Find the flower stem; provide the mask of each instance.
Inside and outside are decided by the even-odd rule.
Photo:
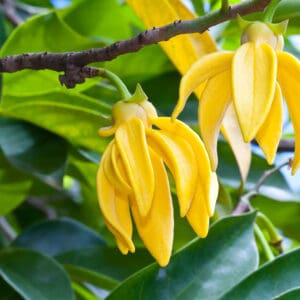
[[[270,261],[274,259],[275,257],[263,233],[257,224],[254,224],[254,233],[257,239],[260,244],[265,255],[268,261]]]
[[[99,76],[109,79],[115,86],[118,90],[121,95],[122,99],[127,99],[131,97],[131,94],[122,80],[115,74],[114,73],[103,68],[99,68]]]
[[[281,0],[272,0],[265,10],[264,15],[264,21],[267,22],[272,22],[273,18],[275,12],[277,7]]]
[[[260,212],[258,212],[256,218],[257,223],[259,224],[267,230],[270,237],[270,242],[272,246],[273,244],[280,253],[282,252],[281,241],[282,243],[282,238],[278,233],[272,222],[270,220],[266,215]]]

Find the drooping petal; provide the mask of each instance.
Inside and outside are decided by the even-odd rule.
[[[147,28],[153,28],[153,26],[162,26],[175,21],[176,20],[182,20],[188,18],[193,18],[192,12],[188,15],[187,11],[179,1],[167,0],[127,0],[127,2],[135,11]],[[209,32],[198,34],[197,42],[202,45],[201,52],[196,48],[195,50],[193,39],[193,35],[188,34],[176,36],[168,41],[159,43],[165,52],[176,67],[182,74],[185,73],[192,63],[198,59],[200,52],[203,55],[215,50],[216,48]]]
[[[116,144],[119,152],[131,185],[137,205],[142,216],[146,216],[151,207],[154,190],[154,174],[152,164],[151,162],[145,135],[145,129],[141,120],[137,118],[133,118],[128,121],[120,125],[115,134]]]
[[[219,192],[219,184],[218,180],[217,175],[215,172],[211,172],[211,177],[210,183],[211,181],[210,187],[209,204],[209,206],[208,213],[210,217],[213,216],[215,209],[215,207],[217,200]]]
[[[251,163],[251,147],[250,143],[245,143],[243,139],[239,125],[234,108],[233,103],[231,103],[228,108],[224,116],[221,131],[222,129],[222,133],[229,144],[234,154],[239,170],[241,176],[242,184],[245,184],[250,167]]]
[[[97,192],[98,196],[99,204],[101,210],[105,221],[110,226],[112,232],[118,240],[122,241],[122,244],[125,245],[123,250],[127,247],[131,252],[135,252],[135,248],[131,238],[132,234],[132,225],[129,207],[128,199],[126,195],[120,195],[116,193],[113,187],[107,179],[105,175],[103,163],[103,158],[110,152],[104,152],[97,175]]]
[[[147,140],[152,149],[165,161],[175,180],[180,210],[181,217],[185,217],[195,193],[195,187],[197,182],[198,168],[197,162],[192,148],[186,140],[175,134],[165,132],[156,130],[147,130]]]
[[[168,264],[171,254],[173,242],[173,232],[174,226],[172,201],[167,174],[161,158],[159,158],[150,148],[150,154],[155,174],[155,190],[151,209],[146,217],[141,216],[136,206],[135,202],[132,202],[132,211],[137,230],[146,247],[161,266],[165,266]]]
[[[200,101],[199,106],[198,120],[202,139],[205,145],[209,155],[212,169],[214,171],[216,170],[218,162],[217,147],[217,142],[220,129],[223,118],[226,111],[228,107],[232,100],[231,87],[231,71],[229,70],[221,73],[215,76],[208,81],[205,88]]]
[[[107,147],[106,149],[107,155],[106,155],[102,157],[104,172],[106,176],[106,177],[112,186],[118,191],[125,194],[129,194],[133,191],[129,185],[123,177],[119,169],[123,167],[120,157],[120,155],[117,155],[116,147],[114,141],[112,141]]]
[[[179,99],[174,110],[172,114],[173,119],[177,117],[183,109],[189,96],[200,84],[205,83],[209,79],[227,70],[231,69],[231,64],[233,56],[233,52],[216,52],[205,56],[196,61],[182,78],[180,83],[179,94]],[[218,89],[223,87],[215,87]]]
[[[207,235],[209,227],[209,218],[205,203],[206,199],[204,197],[201,190],[200,185],[198,185],[196,191],[195,196],[187,213],[186,216],[189,223],[198,236],[205,238]]]
[[[257,143],[258,143],[264,153],[269,164],[272,164],[274,160],[276,154],[282,131],[283,116],[283,112],[282,97],[279,85],[277,83],[274,98],[270,111],[265,121],[262,126],[259,130],[256,136]]]
[[[201,193],[202,193],[205,200],[205,204],[210,215],[213,214],[210,203],[211,176],[211,170],[208,155],[204,146],[201,140],[197,134],[188,126],[179,120],[172,121],[171,118],[165,117],[161,117],[152,120],[152,123],[161,129],[165,132],[169,132],[180,137],[184,139],[189,143],[193,150],[195,157],[197,161],[198,171],[198,176],[197,185],[201,189]]]
[[[287,104],[292,123],[294,128],[295,136],[295,155],[293,160],[292,173],[293,174],[296,172],[300,164],[300,107],[299,103],[300,95],[300,64],[298,60],[290,54],[283,52],[277,52],[278,62],[278,78],[283,95]]]
[[[238,119],[245,142],[249,142],[253,139],[265,120],[270,110],[274,96],[277,70],[277,61],[275,52],[268,44],[262,43],[253,43],[249,42],[242,45],[236,52],[234,56],[232,70],[233,98],[234,104]]]

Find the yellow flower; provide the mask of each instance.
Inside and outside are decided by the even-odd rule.
[[[208,155],[198,135],[182,122],[178,120],[173,121],[167,117],[158,117],[155,109],[138,87],[136,92],[132,99],[117,102],[113,108],[113,126],[108,128],[101,128],[99,132],[100,136],[115,135],[102,156],[97,176],[97,190],[99,203],[106,225],[115,237],[119,249],[123,254],[136,251],[132,239],[132,224],[131,213],[140,237],[149,251],[161,266],[167,265],[171,255],[173,239],[173,209],[166,165],[175,179],[181,217],[186,217],[191,226],[200,237],[205,237],[208,231],[209,223],[209,217],[213,215],[218,191],[218,185],[216,174],[211,171]],[[142,98],[138,102],[136,98]]]
[[[233,103],[235,111],[245,142],[250,142],[254,137],[262,149],[269,163],[273,162],[276,153],[282,130],[282,94],[288,106],[296,137],[295,155],[291,173],[295,173],[300,163],[300,107],[297,102],[300,97],[300,62],[290,54],[282,51],[283,47],[283,39],[279,32],[283,32],[287,23],[273,24],[267,24],[260,22],[254,22],[247,26],[242,37],[242,45],[234,52],[218,52],[204,56],[195,63],[183,77],[180,85],[179,100],[172,117],[176,118],[183,108],[190,94],[201,84],[205,84],[199,107],[199,124],[202,138],[209,154],[213,171],[217,166],[217,154],[216,149],[217,139],[225,112]]]

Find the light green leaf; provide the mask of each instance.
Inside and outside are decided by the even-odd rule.
[[[105,148],[107,144],[107,139],[100,138],[97,133],[98,129],[109,124],[109,119],[107,116],[110,111],[110,107],[102,102],[87,96],[72,92],[54,92],[30,96],[16,96],[8,95],[4,96],[1,103],[2,113],[14,117],[28,121],[59,135],[65,138],[73,144],[82,146],[101,153]]]
[[[256,269],[258,262],[258,256],[252,232],[252,223],[254,219],[254,213],[242,216],[226,218],[221,220],[213,225],[206,239],[198,239],[191,243],[173,256],[169,265],[164,268],[159,268],[157,264],[152,264],[129,278],[128,280],[123,282],[107,299],[141,299],[145,300],[152,299],[207,299],[217,299],[228,290],[237,284],[243,278]]]
[[[26,250],[12,248],[3,250],[0,253],[0,274],[4,280],[18,292],[25,300],[51,300],[55,299],[74,300],[74,295],[68,277],[60,265],[51,258],[38,253]]]
[[[242,299],[253,300],[259,299],[270,300],[291,289],[300,286],[300,249],[284,254],[277,257],[277,258],[263,266],[244,280],[225,295],[222,300]]]

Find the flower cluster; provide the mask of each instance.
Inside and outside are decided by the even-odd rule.
[[[133,217],[138,233],[148,250],[161,266],[167,265],[171,255],[173,239],[173,209],[168,177],[165,165],[168,167],[175,181],[179,204],[181,217],[186,217],[195,232],[201,237],[205,237],[208,231],[209,223],[209,217],[213,215],[218,191],[218,185],[216,174],[211,171],[208,155],[198,135],[182,122],[166,117],[158,117],[155,109],[138,86],[135,94],[129,99],[117,102],[113,108],[113,126],[99,129],[99,136],[108,136],[114,134],[114,138],[103,154],[97,176],[97,188],[99,203],[106,225],[115,237],[118,247],[122,253],[134,252],[135,248],[132,238],[133,227],[132,222]]]
[[[286,102],[294,128],[296,137],[295,155],[291,173],[295,173],[300,164],[300,117],[300,107],[297,102],[300,97],[300,62],[290,54],[282,51],[283,47],[283,39],[281,33],[285,31],[286,23],[274,24],[268,24],[260,22],[254,22],[247,25],[241,40],[243,44],[234,52],[218,52],[207,55],[197,61],[182,78],[178,103],[173,113],[173,118],[177,117],[182,110],[190,94],[201,85],[203,90],[199,106],[199,124],[202,138],[210,158],[213,171],[217,166],[217,158],[216,145],[219,132],[226,110],[233,103],[235,111],[245,142],[250,142],[254,137],[263,151],[269,164],[273,162],[281,135],[283,110],[282,105],[282,95]]]

